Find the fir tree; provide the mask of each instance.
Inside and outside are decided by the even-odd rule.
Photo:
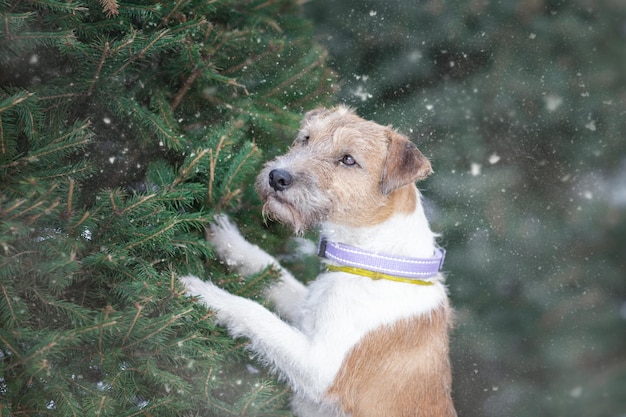
[[[442,243],[448,250],[446,265],[451,298],[458,311],[452,349],[454,360],[454,395],[460,416],[619,416],[626,412],[626,340],[624,336],[626,217],[624,186],[626,179],[626,126],[623,121],[626,101],[625,1],[474,1],[462,2],[394,0],[374,1],[311,2],[307,7],[322,40],[329,49],[329,62],[343,77],[340,99],[358,107],[361,114],[409,133],[432,161],[435,174],[421,185],[430,207],[433,227],[443,234]]]
[[[262,236],[260,209],[249,184],[262,156],[261,147],[268,158],[292,136],[303,110],[329,102],[334,77],[324,65],[325,52],[313,43],[310,26],[293,0],[234,1],[119,2],[115,0],[64,2],[46,0],[0,2],[0,313],[0,416],[35,416],[234,415],[267,416],[287,415],[286,389],[257,367],[244,351],[244,341],[234,341],[213,323],[209,313],[183,297],[176,277],[188,273],[209,277],[234,292],[254,298],[273,277],[271,270],[243,283],[215,261],[202,233],[215,214],[225,210],[247,213],[249,233]]]

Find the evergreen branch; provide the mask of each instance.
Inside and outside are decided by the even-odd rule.
[[[210,394],[211,382],[212,376],[213,378],[214,369],[212,366],[207,373],[205,380],[204,393],[206,401],[214,408],[220,411],[229,415],[235,415],[231,409],[224,403],[218,400]]]
[[[231,189],[232,184],[235,179],[238,178],[238,174],[245,168],[250,168],[247,164],[249,159],[253,157],[254,155],[258,155],[259,153],[258,147],[254,143],[248,142],[250,149],[243,154],[243,156],[237,165],[234,166],[234,170],[232,164],[229,170],[228,181],[221,187],[225,192],[220,200],[220,203],[218,209],[223,207],[234,197],[239,194],[239,191],[232,192]],[[244,152],[243,148],[241,152]]]
[[[227,134],[225,134],[220,137],[220,139],[215,149],[215,153],[213,156],[213,149],[210,149],[209,156],[210,163],[209,166],[209,180],[207,188],[208,201],[211,205],[213,201],[213,187],[215,180],[215,169],[217,165],[218,160],[220,151],[223,149]]]
[[[130,244],[124,247],[124,250],[129,250],[141,245],[165,233],[178,225],[188,223],[189,219],[184,218],[182,219],[177,219],[173,221],[169,224],[159,228],[156,232]]]
[[[0,118],[0,151],[2,155],[6,155],[10,146],[10,145],[6,140],[5,142],[4,128],[4,124],[1,117]]]
[[[64,32],[25,32],[17,36],[13,36],[12,39],[13,41],[20,40],[27,40],[44,45],[52,45],[54,41],[72,39],[74,38],[74,34],[70,31]]]
[[[71,165],[52,168],[51,167],[50,171],[44,172],[49,175],[43,175],[44,173],[40,171],[38,176],[34,176],[28,179],[27,181],[33,184],[39,181],[46,181],[56,179],[62,179],[64,180],[70,175],[84,174],[92,171],[93,167],[89,166],[86,162],[81,162],[76,165]]]
[[[172,399],[168,397],[169,398],[161,398],[157,400],[153,399],[146,407],[142,407],[138,410],[130,414],[126,414],[122,417],[132,417],[140,415],[143,416],[158,415],[158,413],[151,413],[150,411],[162,406],[166,404],[172,403]]]
[[[100,3],[103,8],[103,10],[105,13],[107,18],[110,18],[119,14],[119,6],[116,0],[100,0]]]
[[[172,184],[171,186],[174,187],[182,182],[186,180],[193,167],[197,165],[207,153],[211,154],[211,149],[203,149],[197,154],[193,160],[180,169],[179,174]]]
[[[130,108],[137,121],[143,126],[149,129],[161,141],[170,149],[178,150],[182,149],[181,137],[178,135],[165,124],[162,118],[148,110],[132,99],[121,98],[120,101],[123,105],[123,107]]]
[[[289,388],[285,386],[284,388],[275,395],[270,397],[266,400],[259,404],[262,407],[272,403],[277,400],[284,396],[290,392]]]
[[[11,318],[11,322],[14,323],[12,324],[17,323],[17,318],[13,309],[11,300],[7,291],[6,287],[3,285],[1,286],[4,297],[6,301],[6,304],[9,310]],[[7,323],[7,325],[11,326],[11,323]]]
[[[98,416],[100,416],[104,408],[107,397],[108,396],[102,395],[100,399],[100,401],[98,405],[98,408],[95,415]]]
[[[148,50],[156,43],[167,34],[169,33],[169,29],[163,29],[140,51],[138,55],[138,59],[143,59]]]
[[[105,42],[105,43],[101,57],[100,61],[97,67],[89,88],[87,92],[87,96],[91,96],[92,93],[95,85],[98,79],[106,58],[109,51],[110,46],[109,42]],[[102,2],[103,0],[101,0],[101,4]]]
[[[265,58],[270,56],[274,56],[282,50],[282,48],[279,48],[274,42],[270,42],[270,43],[264,51],[259,54],[251,54],[247,59],[242,61],[238,64],[231,67],[225,69],[221,71],[221,74],[227,75],[239,71],[245,67],[255,64],[261,61]]]
[[[69,229],[67,230],[72,231],[75,229],[83,223],[89,218],[90,218],[90,213],[89,211],[85,211],[82,216],[75,224],[70,225]]]
[[[137,61],[143,59],[146,54],[151,47],[167,34],[169,33],[169,29],[163,29],[141,50],[135,56],[131,48],[130,52],[131,56],[125,63],[112,74],[113,77],[117,76],[120,73],[127,67]],[[134,42],[135,38],[135,32],[130,41],[126,42],[126,45],[130,45]]]
[[[41,217],[45,215],[48,215],[53,212],[55,208],[61,204],[59,200],[55,200],[46,208],[41,212],[32,216],[29,220],[29,223],[34,223]],[[42,203],[44,202],[43,200]]]
[[[199,338],[201,337],[195,334],[193,334],[189,336],[181,339],[175,340],[174,340],[167,346],[170,347],[178,347],[182,346],[185,342],[194,340]],[[202,338],[201,340],[206,340],[206,338]]]
[[[188,314],[193,311],[193,307],[183,311],[179,313],[174,315],[161,326],[155,330],[149,333],[140,339],[130,344],[123,347],[123,349],[128,350],[133,347],[138,345],[152,337],[158,334],[168,327],[173,323],[177,321],[182,317]]]
[[[39,200],[30,206],[18,212],[13,216],[8,219],[11,220],[18,218],[23,217],[27,214],[43,205],[47,202],[45,197],[58,187],[58,184],[52,184],[50,188]],[[32,224],[32,221],[27,222]],[[54,206],[58,205],[58,203]]]
[[[120,43],[114,42],[113,46],[110,50],[110,54],[113,55],[117,54],[121,50],[134,43],[137,35],[137,31],[131,27],[130,30],[130,34],[126,36],[127,37],[119,42]],[[120,69],[113,74],[115,75],[122,70]]]
[[[129,337],[132,332],[133,329],[139,318],[144,307],[138,303],[135,303],[135,307],[137,311],[130,326],[129,327],[127,332],[121,344],[125,344],[128,340]]]
[[[8,348],[12,353],[14,355],[19,359],[21,360],[23,358],[19,350],[11,345],[3,336],[1,332],[0,333],[0,342],[2,342],[6,348]]]
[[[90,10],[79,2],[76,3],[72,2],[63,2],[52,0],[47,0],[45,1],[37,1],[38,4],[52,11],[61,12],[71,14],[78,14],[84,13]]]
[[[259,385],[256,390],[249,394],[247,399],[244,404],[241,410],[241,415],[246,415],[247,413],[248,408],[254,403],[260,393],[266,389],[266,385],[265,387],[264,384],[259,384]]]
[[[214,368],[212,366],[208,371],[205,379],[204,390],[205,399],[210,402],[211,397],[209,394],[209,390],[211,385],[210,382],[213,375]]]
[[[236,79],[219,74],[213,70],[211,66],[207,66],[203,68],[211,68],[211,70],[206,71],[202,74],[208,79],[212,79],[224,84],[228,86],[241,88],[246,96],[250,94],[245,85],[237,82]]]
[[[126,207],[117,214],[122,215],[123,215],[128,212],[129,212],[142,205],[150,200],[154,199],[157,195],[156,193],[152,193],[154,194],[145,195],[141,197],[138,201]],[[114,209],[114,211],[118,211],[117,207],[115,206],[115,202],[113,196],[113,192],[110,192],[111,199]]]
[[[75,182],[71,177],[69,180],[69,184],[67,202],[66,214],[69,218],[72,212],[73,196],[74,192]]]
[[[0,103],[0,113],[5,111],[20,104],[21,103],[34,95],[34,93],[30,93],[26,91],[20,91],[12,96],[5,99]]]
[[[0,210],[1,217],[6,219],[8,215],[8,214],[22,206],[22,205],[28,201],[27,199],[18,199],[14,200],[13,205],[1,211]],[[12,219],[19,216],[17,216],[10,218]]]
[[[175,121],[174,114],[174,110],[165,98],[161,92],[154,92],[153,95],[153,106],[158,109],[158,113],[162,118],[164,122],[171,131],[175,131],[178,127],[178,123]]]
[[[260,273],[255,275],[252,279],[246,279],[243,285],[239,286],[238,290],[234,293],[241,296],[248,294],[249,290],[255,291],[257,286],[265,283],[268,277],[276,276],[276,270],[271,267],[267,267],[264,271]]]
[[[281,83],[276,86],[271,90],[265,93],[262,97],[266,99],[272,96],[277,93],[282,92],[286,86],[292,85],[295,81],[308,74],[314,69],[324,63],[327,56],[327,52],[325,51],[320,57],[320,58],[312,63]]]
[[[90,315],[85,309],[73,303],[56,298],[54,295],[49,295],[35,289],[31,292],[36,295],[40,302],[53,308],[62,313],[69,318],[75,328],[76,323],[80,323],[81,326],[90,320]]]
[[[169,12],[162,20],[162,24],[165,25],[166,25],[170,22],[169,21],[174,14],[178,9],[182,2],[186,0],[177,0],[175,5],[174,6]]]
[[[59,390],[59,394],[63,399],[66,406],[67,406],[71,409],[72,415],[72,416],[77,417],[82,416],[82,414],[79,409],[76,409],[71,398],[65,393],[67,392],[63,390]]]
[[[22,358],[18,361],[9,365],[5,368],[5,372],[9,370],[22,365],[45,352],[50,350],[54,348],[58,343],[57,341],[53,341],[40,348],[28,356]]]
[[[91,142],[91,138],[88,137],[84,139],[76,141],[64,141],[82,131],[85,131],[90,126],[90,122],[86,122],[83,124],[76,127],[72,130],[64,135],[62,135],[50,142],[50,144],[32,152],[28,155],[23,157],[12,163],[0,167],[1,168],[27,163],[37,162],[42,158],[55,154],[84,146]]]
[[[31,18],[36,13],[22,13],[18,14],[12,13],[13,9],[9,9],[9,14],[4,15],[4,21],[5,37],[7,41],[11,41],[13,39],[12,30],[13,28],[17,29],[25,26],[27,20]]]
[[[174,110],[178,107],[189,90],[199,75],[201,75],[204,68],[196,68],[184,82],[179,90],[172,99],[171,104],[172,109]]]

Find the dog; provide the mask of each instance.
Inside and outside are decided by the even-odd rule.
[[[256,186],[264,202],[263,215],[290,225],[298,235],[313,227],[320,228],[319,254],[325,262],[326,270],[307,286],[299,282],[270,255],[244,239],[227,217],[219,217],[208,233],[218,255],[244,276],[259,272],[271,265],[280,272],[280,279],[266,294],[276,310],[272,312],[254,301],[233,295],[194,276],[179,278],[187,293],[215,312],[217,323],[226,326],[232,336],[249,338],[248,348],[293,389],[292,410],[298,417],[456,417],[451,394],[451,372],[448,335],[452,314],[443,275],[439,272],[444,254],[435,241],[436,236],[430,229],[415,182],[428,176],[432,171],[430,162],[409,139],[391,128],[358,117],[352,109],[340,106],[331,109],[316,109],[305,114],[297,137],[287,153],[267,163],[258,176]]]

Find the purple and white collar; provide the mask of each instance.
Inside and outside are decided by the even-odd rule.
[[[443,264],[445,257],[445,250],[440,248],[436,248],[432,257],[426,258],[412,258],[375,252],[371,252],[358,248],[340,243],[332,242],[328,241],[324,238],[320,238],[318,249],[318,255],[345,266],[361,270],[371,271],[378,274],[382,274],[407,279],[411,279],[424,281],[437,276]]]

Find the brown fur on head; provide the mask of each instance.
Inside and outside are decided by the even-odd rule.
[[[287,153],[267,163],[257,178],[257,188],[264,201],[264,214],[277,220],[291,224],[297,233],[325,221],[356,226],[367,226],[380,223],[396,212],[411,212],[415,207],[417,195],[414,182],[432,173],[430,162],[408,138],[387,127],[360,118],[349,108],[340,106],[332,109],[316,109],[306,113],[296,140]],[[273,188],[269,177],[279,171],[283,174],[288,172],[290,180],[286,187]]]

